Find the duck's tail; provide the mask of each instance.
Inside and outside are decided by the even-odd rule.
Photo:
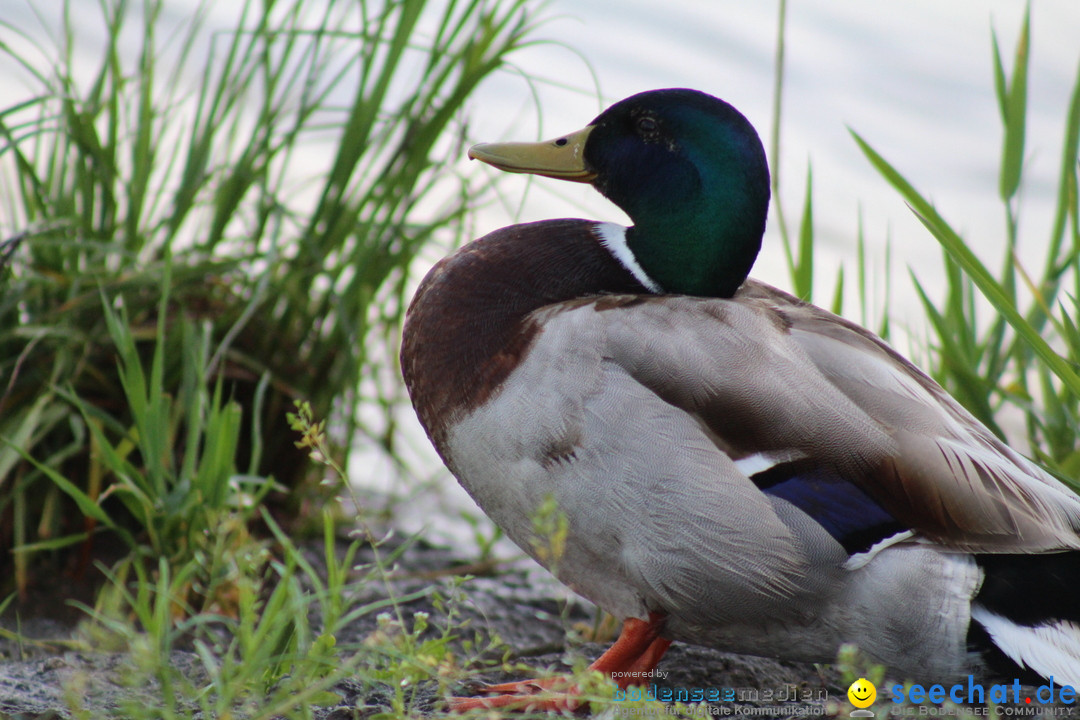
[[[982,555],[975,558],[985,575],[983,583],[973,600],[968,638],[971,649],[981,653],[991,669],[1003,675],[1020,678],[1024,682],[1052,683],[1080,688],[1080,551],[1032,555]]]

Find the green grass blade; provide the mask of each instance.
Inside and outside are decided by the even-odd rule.
[[[787,0],[780,0],[778,11],[774,61],[770,147],[769,159],[771,168],[770,180],[772,201],[776,209],[775,217],[778,223],[781,237],[790,268],[794,267],[791,243],[782,204],[780,189],[781,171],[781,127],[786,37]]]
[[[799,232],[799,246],[797,262],[793,269],[793,277],[795,294],[804,300],[811,301],[813,297],[814,249],[813,204],[813,182],[812,167],[808,163],[806,182],[806,191]]]
[[[1003,124],[1007,123],[1009,115],[1008,106],[1008,83],[999,43],[997,37],[996,30],[991,35],[992,43],[994,80],[995,96],[998,102],[999,113]]]
[[[839,315],[843,313],[844,297],[844,291],[845,273],[844,268],[842,265],[837,272],[836,283],[834,290],[831,306],[831,311],[835,314]]]
[[[1006,437],[997,423],[989,399],[992,386],[977,370],[978,363],[971,353],[972,349],[963,336],[956,333],[955,326],[933,303],[921,282],[912,273],[911,278],[927,316],[940,341],[939,354],[944,367],[941,372],[955,378],[957,382],[948,382],[946,377],[939,377],[959,401],[1000,438]]]
[[[1023,316],[1018,310],[1009,295],[953,229],[941,217],[931,203],[918,193],[910,183],[856,133],[851,131],[854,138],[862,151],[877,170],[893,187],[899,191],[919,219],[972,279],[979,289],[1004,318],[1073,393],[1080,395],[1080,377],[1069,362],[1056,353]]]
[[[21,455],[24,459],[50,478],[53,483],[74,500],[82,514],[99,522],[110,529],[120,529],[106,512],[91,498],[73,483],[51,468],[42,463],[25,451],[4,438],[0,438],[0,441]]]
[[[61,549],[84,542],[91,536],[85,532],[19,545],[11,549],[11,553],[16,553],[29,554],[48,551],[53,551]]]
[[[1075,257],[1076,249],[1065,258],[1061,258],[1061,250],[1069,216],[1075,218],[1080,214],[1077,209],[1078,197],[1078,155],[1080,155],[1080,66],[1079,64],[1070,99],[1063,142],[1056,208],[1050,236],[1050,250],[1047,257],[1046,277],[1056,279],[1071,265]]]
[[[1014,196],[1019,186],[1022,172],[1026,127],[1027,85],[1028,63],[1030,40],[1030,5],[1026,10],[1020,38],[1017,45],[1012,77],[1005,95],[998,98],[1004,110],[1005,135],[999,184],[999,192],[1003,200],[1008,200]],[[996,74],[1003,71],[1000,67],[1000,58],[995,41]],[[1002,92],[1003,88],[999,83],[997,91]]]

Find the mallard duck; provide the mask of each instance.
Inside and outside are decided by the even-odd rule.
[[[581,219],[552,220],[505,227],[465,246],[437,264],[423,280],[407,313],[400,364],[415,411],[443,461],[488,517],[567,586],[624,622],[616,643],[592,665],[624,687],[654,667],[672,641],[789,660],[831,662],[847,642],[903,678],[939,682],[969,673],[1041,678],[1080,687],[1080,496],[996,438],[936,383],[873,333],[748,276],[761,244],[770,197],[768,165],[757,131],[732,105],[699,91],[670,89],[641,93],[614,104],[580,131],[545,143],[477,144],[468,155],[501,169],[590,184],[630,215],[633,227]],[[572,707],[574,688],[554,682],[490,686],[493,697],[454,700],[457,708],[518,705],[539,688],[562,691],[545,707]],[[566,522],[560,553],[544,552],[535,517],[552,500]]]

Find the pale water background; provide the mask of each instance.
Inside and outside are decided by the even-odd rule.
[[[813,163],[815,228],[819,244],[816,300],[830,299],[838,266],[845,263],[852,278],[860,215],[875,271],[872,296],[881,307],[886,240],[892,247],[892,317],[897,329],[911,329],[911,341],[900,338],[902,350],[920,356],[922,335],[908,273],[909,269],[932,290],[941,286],[940,249],[899,198],[871,168],[847,132],[854,128],[936,203],[945,217],[971,241],[984,260],[996,266],[1004,243],[1003,212],[996,196],[1001,128],[993,86],[991,28],[996,29],[1006,62],[1010,65],[1026,5],[1018,0],[793,0],[789,3],[780,167],[789,227],[796,232],[808,164]],[[648,1],[552,0],[537,36],[549,40],[514,55],[515,68],[498,74],[482,87],[471,105],[470,141],[549,138],[582,127],[609,103],[636,92],[661,87],[693,87],[729,100],[756,125],[768,148],[778,2],[739,0]],[[1021,257],[1041,258],[1052,218],[1065,113],[1080,57],[1080,0],[1034,0],[1033,4],[1026,180],[1021,216]],[[586,186],[508,176],[503,183],[503,202],[484,208],[476,223],[480,234],[510,223],[571,215],[624,222],[623,214]],[[477,512],[438,462],[407,408],[400,417],[409,427],[403,449],[431,483],[409,499],[399,516],[409,530],[427,527],[432,538],[468,543],[458,511]],[[35,13],[48,24],[59,17],[61,0],[0,0],[0,40],[16,42],[1,24],[33,27]],[[374,488],[400,492],[404,487],[388,462],[373,452],[359,454],[350,471],[356,480]],[[770,218],[764,249],[753,275],[781,287],[790,287],[775,218]],[[80,50],[95,65],[93,38],[102,35],[97,0],[73,0],[73,19],[85,38]],[[0,105],[6,106],[25,92],[17,76],[6,71],[0,59]],[[210,26],[228,27],[241,2],[222,0],[214,5]],[[182,0],[168,0],[165,18],[184,18],[196,5]],[[447,250],[433,246],[426,260],[433,262]],[[0,229],[11,230],[0,216]]]

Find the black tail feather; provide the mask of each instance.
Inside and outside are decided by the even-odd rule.
[[[1022,625],[1032,626],[1055,620],[1065,619],[1080,623],[1080,550],[1031,555],[976,555],[976,561],[985,573],[985,579],[974,601],[991,611]]]
[[[1080,625],[1080,551],[1027,555],[981,555],[974,558],[986,575],[982,584],[972,603],[1021,626],[1034,627],[1064,620]],[[970,624],[967,638],[969,649],[981,655],[991,672],[1001,677],[1016,678],[1027,684],[1040,684],[1050,681],[1038,673],[1017,663],[997,645],[984,627],[977,620]]]

